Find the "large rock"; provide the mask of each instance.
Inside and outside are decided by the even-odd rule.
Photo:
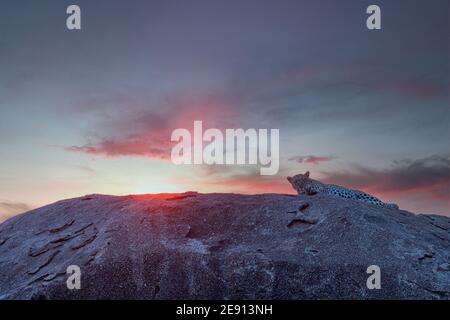
[[[144,299],[299,299],[335,298],[340,299],[405,298],[446,299],[450,298],[450,219],[442,216],[413,214],[354,201],[318,195],[314,196],[211,194],[187,193],[121,197],[94,195],[61,201],[29,212],[13,218],[0,225],[0,298],[5,299],[112,299],[121,298]],[[81,290],[68,290],[66,270],[69,265],[78,265],[81,269]],[[366,285],[367,269],[371,264],[381,267],[381,289],[369,290]]]

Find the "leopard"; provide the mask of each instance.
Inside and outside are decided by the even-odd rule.
[[[342,198],[355,200],[391,209],[399,209],[399,205],[392,203],[386,203],[376,197],[362,191],[346,188],[338,185],[330,184],[326,184],[310,178],[310,172],[308,171],[304,174],[298,174],[292,177],[288,176],[287,179],[299,195],[308,195],[323,194]]]

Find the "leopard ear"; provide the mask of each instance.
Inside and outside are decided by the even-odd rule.
[[[292,182],[292,177],[288,176],[287,179],[289,182]]]
[[[308,178],[309,178],[310,174],[310,172],[308,171],[303,175]]]

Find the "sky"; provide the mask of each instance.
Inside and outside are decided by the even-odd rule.
[[[444,1],[288,0],[117,1],[7,0],[2,3],[0,16],[0,221],[19,213],[63,199],[95,193],[119,195],[184,191],[254,193],[294,193],[285,177],[310,170],[312,178],[365,191],[412,212],[450,215],[449,194],[450,133],[449,98],[449,2]],[[280,170],[276,176],[260,176],[258,165],[228,166],[214,165],[176,166],[170,161],[171,133],[176,128],[193,129],[193,120],[202,120],[206,128],[275,128],[280,130]],[[66,28],[66,9],[72,3],[81,7],[82,30],[70,31]],[[382,30],[368,30],[366,8],[375,2],[381,9]]]

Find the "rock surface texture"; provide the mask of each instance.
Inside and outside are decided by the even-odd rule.
[[[450,299],[450,218],[431,215],[417,215],[404,211],[384,208],[360,202],[319,195],[309,196],[296,196],[272,194],[258,195],[184,193],[117,197],[102,195],[93,195],[61,201],[17,216],[0,225],[0,299],[358,299]],[[71,265],[78,265],[81,270],[81,290],[68,290],[66,268]],[[366,283],[368,277],[367,268],[375,264],[381,268],[381,289],[368,290]]]

